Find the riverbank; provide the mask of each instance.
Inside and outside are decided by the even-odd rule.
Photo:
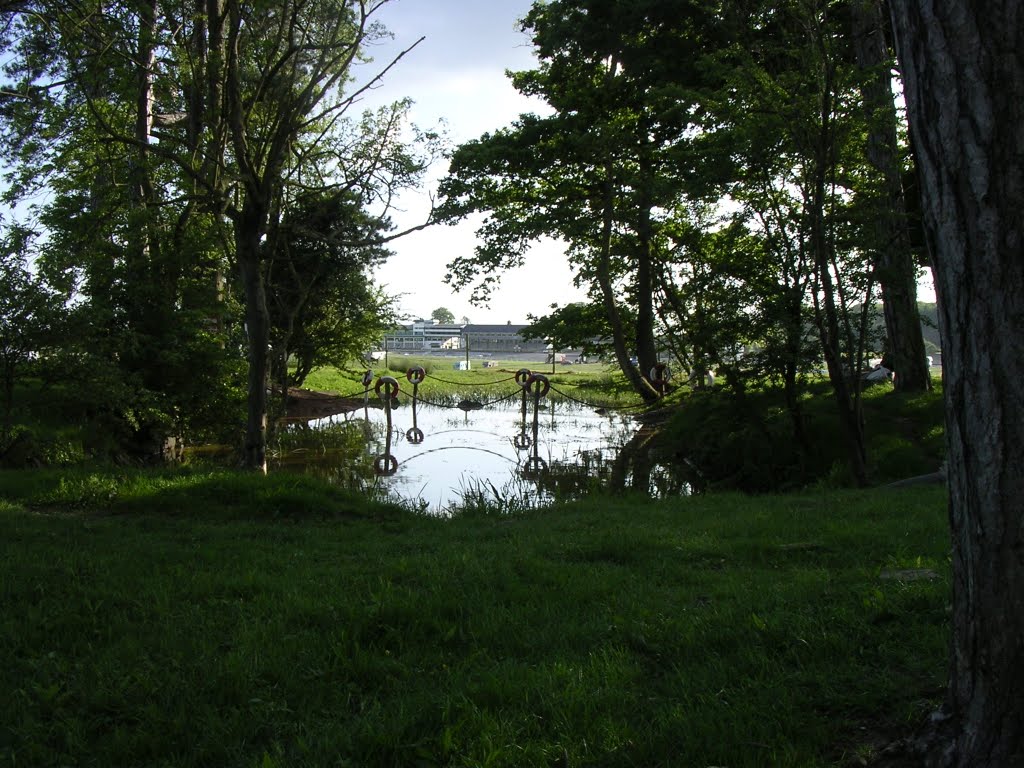
[[[284,475],[263,478],[188,470],[156,472],[0,472],[0,583],[5,609],[0,626],[0,687],[9,692],[0,706],[0,765],[335,766],[629,766],[642,765],[817,766],[863,765],[922,718],[942,696],[946,664],[948,549],[943,489],[825,491],[758,497],[725,494],[655,502],[633,497],[605,497],[522,514],[428,517],[354,496],[306,478]]]

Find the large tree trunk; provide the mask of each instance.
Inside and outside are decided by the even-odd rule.
[[[635,345],[640,371],[647,376],[658,362],[654,331],[655,320],[654,305],[650,221],[650,211],[646,210],[642,215],[640,240],[637,257],[636,282],[635,286],[636,294],[637,317],[635,331]]]
[[[892,12],[921,184],[926,240],[933,259],[944,348],[943,365],[947,426],[949,505],[953,544],[953,639],[947,708],[953,732],[937,750],[938,764],[976,768],[1024,765],[1024,394],[1024,360],[1019,343],[1024,336],[1024,14],[1018,1],[892,0]]]
[[[865,72],[861,91],[869,123],[867,150],[868,159],[881,177],[882,183],[877,197],[878,209],[875,221],[878,245],[876,273],[881,289],[887,338],[896,376],[894,386],[897,391],[918,392],[930,390],[931,380],[917,303],[916,274],[901,176],[897,134],[898,118],[894,104],[889,70],[890,54],[883,27],[884,16],[880,0],[856,0],[852,6],[854,41],[858,64]]]

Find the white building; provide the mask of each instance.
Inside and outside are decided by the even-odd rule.
[[[501,325],[444,324],[420,320],[384,336],[386,347],[389,351],[465,350],[468,345],[471,352],[543,352],[546,348],[544,341],[524,341],[519,333],[526,325],[506,323]]]

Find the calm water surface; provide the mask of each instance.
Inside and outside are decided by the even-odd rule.
[[[656,495],[691,492],[689,480],[647,458],[641,449],[647,435],[627,412],[598,413],[594,409],[570,403],[541,403],[535,414],[532,400],[524,410],[518,397],[476,410],[418,404],[397,406],[389,415],[384,408],[370,407],[350,413],[310,422],[307,428],[312,435],[319,430],[357,429],[365,439],[364,467],[372,463],[375,471],[361,481],[430,511],[442,513],[476,498],[533,505],[544,504],[556,497],[574,497],[603,487],[634,488]],[[284,464],[348,483],[356,479],[329,460],[310,461],[304,468],[302,459]]]

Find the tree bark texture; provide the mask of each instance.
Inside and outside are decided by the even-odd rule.
[[[952,735],[939,745],[937,764],[977,768],[1024,765],[1024,457],[1024,251],[1024,10],[1018,0],[892,0],[891,8],[921,186],[926,239],[934,264],[941,330],[944,338],[943,364],[948,455],[949,509],[953,546],[953,635],[948,703]]]

